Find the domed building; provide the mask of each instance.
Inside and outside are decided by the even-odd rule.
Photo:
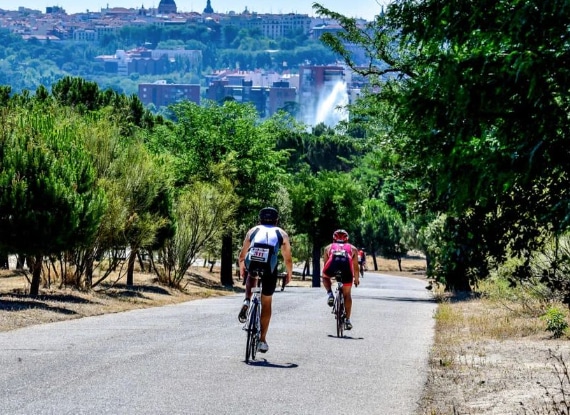
[[[174,0],[160,0],[160,2],[158,8],[158,13],[161,14],[168,14],[177,13],[177,8],[176,4]]]

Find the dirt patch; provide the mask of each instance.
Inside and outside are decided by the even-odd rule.
[[[570,400],[565,396],[570,390],[570,386],[566,362],[570,362],[570,346],[567,338],[554,339],[545,330],[545,325],[539,315],[511,304],[496,302],[480,298],[445,302],[439,305],[435,340],[430,356],[430,366],[428,380],[421,400],[419,413],[423,415],[472,414],[503,414],[507,415],[552,414],[568,414]]]

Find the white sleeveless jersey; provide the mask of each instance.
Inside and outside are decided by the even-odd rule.
[[[253,239],[251,239],[251,244],[258,243],[264,244],[272,246],[278,246],[281,242],[278,236],[278,229],[276,226],[264,225],[258,225],[253,233]]]
[[[270,272],[274,272],[276,268],[278,260],[278,252],[283,241],[283,237],[280,232],[278,227],[273,225],[258,225],[253,230],[250,236],[250,247],[245,259],[245,264],[247,269],[250,270],[250,266],[260,267]]]

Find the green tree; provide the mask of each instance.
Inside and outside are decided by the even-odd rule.
[[[351,54],[342,46],[345,39],[364,46],[372,64],[362,72],[379,81],[380,92],[368,97],[368,103],[375,103],[376,115],[370,124],[389,124],[389,136],[383,136],[383,152],[393,158],[391,166],[402,178],[418,184],[417,205],[427,212],[446,214],[446,251],[441,253],[440,261],[448,261],[441,271],[449,289],[469,289],[468,281],[486,276],[490,260],[501,264],[509,253],[528,259],[533,251],[539,250],[550,234],[560,234],[568,229],[569,220],[567,147],[569,96],[566,87],[570,73],[566,64],[567,50],[566,34],[570,16],[559,12],[567,9],[566,1],[540,2],[535,0],[484,2],[428,0],[395,2],[365,30],[358,30],[353,19],[346,19],[316,5],[317,10],[340,20],[346,31],[337,37],[327,36],[324,40],[351,64]],[[524,266],[517,271],[520,277],[525,277]],[[391,73],[399,76],[386,78]]]
[[[69,248],[90,243],[95,237],[105,202],[103,193],[96,187],[94,170],[89,156],[73,129],[73,114],[65,110],[40,106],[25,110],[1,110],[0,159],[0,251],[28,254],[32,271],[30,295],[36,297],[39,293],[40,278],[44,256],[59,253]]]
[[[164,266],[163,271],[158,272],[159,280],[173,287],[179,287],[186,272],[196,259],[197,255],[204,251],[208,244],[214,241],[220,242],[220,238],[228,221],[232,220],[237,204],[237,197],[233,191],[233,187],[228,180],[223,180],[215,185],[204,183],[196,183],[181,191],[177,199],[174,214],[176,230],[172,238],[167,241],[161,252],[164,259]]]
[[[300,233],[306,233],[312,245],[312,259],[313,265],[312,284],[314,288],[320,286],[320,261],[322,248],[331,241],[333,232],[339,228],[345,229],[350,233],[356,232],[358,227],[364,195],[359,185],[353,181],[347,173],[329,172],[323,171],[314,175],[306,170],[296,175],[290,190],[293,207],[292,214],[296,230]]]
[[[179,187],[196,181],[216,183],[224,177],[234,184],[234,190],[239,199],[236,214],[237,223],[252,223],[259,209],[275,200],[279,187],[279,178],[283,175],[284,153],[276,150],[276,144],[271,131],[264,124],[260,124],[254,107],[230,101],[221,105],[211,102],[201,106],[187,102],[174,105],[172,110],[176,118],[176,123],[159,127],[148,139],[149,148],[158,153],[167,152],[173,156],[174,164],[173,169],[177,172],[176,183]],[[235,223],[228,222],[222,242],[222,261],[221,280],[224,285],[233,285],[232,270],[234,262],[232,258],[235,253],[232,236],[235,229]]]

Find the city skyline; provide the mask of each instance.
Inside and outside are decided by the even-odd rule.
[[[315,15],[312,5],[315,1],[334,11],[349,17],[354,17],[372,20],[380,12],[382,7],[390,2],[386,0],[359,0],[355,2],[347,2],[343,0],[324,0],[320,1],[310,0],[290,0],[286,2],[279,2],[264,0],[211,0],[212,7],[216,13],[243,12],[247,6],[248,11],[260,13],[282,14],[291,13],[307,14],[311,17]],[[0,9],[11,10],[16,10],[21,7],[39,10],[45,13],[46,7],[55,6],[61,7],[69,14],[91,11],[98,12],[103,8],[110,7],[140,8],[142,5],[146,8],[158,7],[160,0],[84,0],[80,2],[76,0],[18,0],[17,4],[9,7],[0,6]],[[175,0],[179,12],[202,12],[208,0]]]

